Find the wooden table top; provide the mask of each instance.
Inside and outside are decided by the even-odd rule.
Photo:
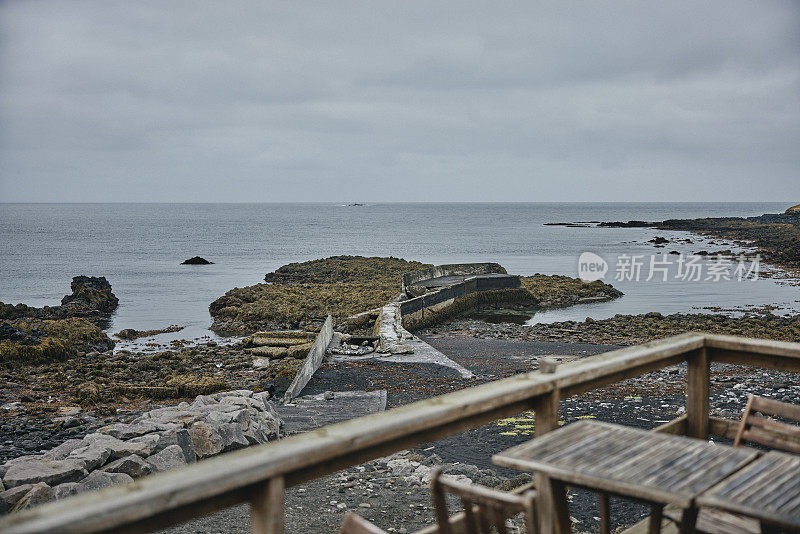
[[[757,455],[756,451],[714,444],[703,440],[659,433],[592,420],[584,420],[566,426],[493,456],[493,462],[499,465],[543,474],[566,483],[651,502],[676,505],[685,508],[692,506],[694,498],[754,460]]]
[[[800,457],[782,452],[771,451],[698,497],[697,502],[698,506],[708,506],[739,513],[790,528],[800,529]]]

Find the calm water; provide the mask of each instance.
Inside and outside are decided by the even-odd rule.
[[[620,253],[650,254],[663,251],[644,242],[656,235],[672,234],[643,229],[574,228],[543,226],[544,222],[684,218],[708,216],[746,216],[785,210],[785,203],[687,204],[546,204],[380,204],[357,207],[323,204],[0,204],[0,301],[38,306],[59,304],[74,274],[103,275],[109,279],[121,304],[112,321],[112,332],[123,328],[154,329],[176,324],[188,327],[177,336],[191,338],[209,334],[208,304],[232,287],[259,283],[265,274],[286,263],[342,254],[394,256],[434,263],[497,261],[513,273],[577,274],[577,258],[583,251],[594,251],[612,263],[612,272],[605,278],[627,294],[617,301],[537,314],[532,321],[545,321],[607,317],[618,313],[687,312],[700,307],[775,304],[791,310],[800,306],[800,288],[777,284],[773,279],[754,282],[614,282],[613,263]],[[679,247],[670,244],[666,250],[687,252],[728,247],[695,244]],[[180,266],[180,262],[198,254],[216,263],[208,266]]]

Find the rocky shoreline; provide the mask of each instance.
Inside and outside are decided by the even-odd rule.
[[[800,211],[794,206],[779,214],[764,214],[760,216],[743,218],[739,217],[688,219],[673,219],[660,222],[634,221],[601,222],[597,225],[601,227],[648,228],[688,231],[702,235],[725,239],[744,246],[755,247],[757,252],[768,262],[792,270],[800,269]]]
[[[522,325],[511,323],[492,324],[470,318],[454,319],[437,326],[420,331],[420,335],[435,335],[439,334],[469,337],[534,341],[559,341],[579,343],[625,345],[634,345],[674,335],[695,331],[789,341],[800,341],[800,315],[788,316],[778,316],[767,312],[759,315],[736,318],[720,314],[681,314],[665,315],[655,312],[639,315],[617,315],[609,319],[595,320],[588,318],[584,322],[570,321],[544,324]]]

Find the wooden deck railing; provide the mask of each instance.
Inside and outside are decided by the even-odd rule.
[[[709,366],[712,361],[800,373],[800,343],[793,343],[690,333],[586,358],[558,366],[553,374],[532,372],[435,397],[380,413],[333,425],[271,443],[226,454],[172,471],[145,477],[133,483],[50,503],[0,519],[0,533],[53,533],[148,532],[195,518],[241,503],[250,503],[252,532],[274,534],[283,533],[285,488],[423,443],[429,442],[531,409],[535,411],[537,436],[558,426],[559,400],[679,363],[687,362],[686,414],[656,430],[706,438],[710,432],[730,437],[735,431],[735,422],[709,416]]]

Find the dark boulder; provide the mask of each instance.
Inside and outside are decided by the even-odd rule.
[[[7,322],[3,322],[0,326],[0,340],[7,340],[16,342],[23,345],[34,345],[39,343],[40,339],[30,335],[23,331],[16,328]]]
[[[186,260],[181,263],[183,265],[205,265],[212,264],[214,263],[198,256],[194,257]]]

